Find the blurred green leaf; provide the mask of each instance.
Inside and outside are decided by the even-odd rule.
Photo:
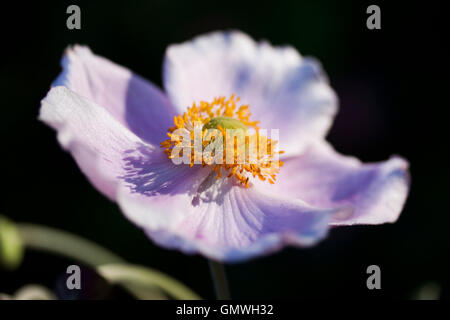
[[[8,270],[12,270],[18,267],[23,259],[24,251],[22,240],[18,230],[15,225],[12,221],[3,216],[0,216],[0,264]]]
[[[439,284],[432,282],[428,282],[423,285],[419,288],[418,288],[413,297],[413,299],[418,300],[439,300],[440,298],[441,291],[441,287]]]
[[[29,284],[22,287],[18,290],[16,292],[12,298],[12,299],[17,300],[55,300],[56,298],[52,291],[51,291],[47,288],[41,285],[37,284]]]

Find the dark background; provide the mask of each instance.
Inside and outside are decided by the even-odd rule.
[[[443,50],[448,37],[443,6],[431,1],[415,4],[354,1],[147,1],[55,1],[39,4],[17,3],[10,7],[3,7],[1,16],[0,111],[1,152],[0,161],[1,182],[0,213],[16,221],[38,223],[70,231],[90,239],[112,250],[129,261],[159,269],[182,281],[205,298],[214,298],[207,262],[203,258],[166,250],[152,244],[143,233],[124,218],[116,206],[97,192],[80,172],[70,155],[62,151],[56,140],[54,131],[37,121],[39,105],[59,71],[59,61],[65,46],[75,43],[87,44],[95,52],[131,69],[157,84],[161,85],[161,63],[166,46],[208,31],[233,28],[242,30],[256,39],[268,39],[274,44],[293,44],[302,54],[316,56],[322,63],[340,99],[340,111],[328,138],[339,152],[356,156],[365,161],[384,160],[397,153],[411,162],[412,187],[405,208],[397,223],[379,226],[342,227],[334,229],[325,241],[311,249],[286,249],[274,255],[227,267],[233,298],[372,298],[407,299],[413,297],[417,289],[430,282],[440,285],[443,298],[449,298],[450,266],[448,256],[450,247],[449,162],[445,152],[448,147],[449,119],[444,112],[449,106],[448,51]],[[0,269],[0,292],[11,293],[24,284],[32,282],[54,287],[56,280],[71,261],[39,252],[28,252],[19,270],[11,272]],[[366,267],[372,264],[380,265],[382,273],[382,290],[369,291],[366,287]],[[368,30],[366,9],[371,3],[381,6],[382,30]],[[81,7],[81,30],[68,30],[66,9],[72,3]]]

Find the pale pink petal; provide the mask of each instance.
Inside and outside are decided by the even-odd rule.
[[[176,45],[171,45],[166,52],[163,75],[165,88],[172,101],[179,110],[183,111],[195,101],[210,101],[219,96],[228,96],[233,93],[239,96],[243,104],[250,104],[252,119],[261,121],[260,126],[265,129],[280,129],[280,148],[288,153],[298,152],[311,141],[322,139],[326,134],[337,110],[337,97],[329,85],[319,63],[315,59],[301,57],[293,47],[274,47],[266,42],[257,43],[243,33],[234,31],[232,32],[217,32],[197,37],[190,41]]]
[[[122,211],[133,221],[144,229],[149,237],[159,244],[167,248],[175,248],[191,254],[200,253],[212,259],[229,262],[241,261],[260,255],[264,255],[280,249],[285,245],[308,246],[315,244],[327,235],[328,225],[335,215],[339,215],[347,208],[319,209],[311,206],[299,200],[277,197],[237,185],[230,179],[216,181],[215,174],[205,177],[205,172],[197,172],[188,183],[178,183],[163,192],[141,194],[134,192],[131,196],[126,189],[121,189],[118,199]],[[155,183],[155,188],[160,189]]]
[[[211,170],[198,166],[191,168],[187,165],[174,165],[161,148],[146,143],[116,120],[108,111],[65,87],[53,87],[41,103],[39,119],[55,129],[58,134],[58,140],[64,149],[70,152],[83,172],[97,189],[112,200],[116,202],[119,195],[132,198],[135,194],[166,206],[164,194],[185,194],[187,187],[195,183],[197,175],[206,177]],[[162,215],[153,207],[149,206],[145,211],[145,220],[140,220],[135,218],[131,219],[143,228],[150,227],[165,219],[164,225],[173,217],[169,214]],[[130,215],[136,218],[136,212]]]
[[[340,155],[330,146],[324,142],[310,147],[301,156],[287,157],[274,185],[266,186],[261,183],[261,187],[265,188],[274,193],[301,199],[311,205],[324,208],[347,206],[354,209],[353,215],[333,220],[332,225],[379,224],[389,222],[394,222],[398,219],[406,199],[409,188],[408,162],[400,157],[393,157],[384,162],[362,164],[357,158]]]
[[[123,175],[124,158],[127,150],[132,149],[138,144],[143,144],[140,138],[134,134],[120,123],[105,109],[64,87],[53,87],[42,101],[39,119],[56,130],[58,134],[58,140],[63,147],[72,154],[79,166],[96,188],[111,199],[115,198],[118,176]]]
[[[168,99],[159,88],[127,69],[99,56],[93,54],[88,47],[76,45],[67,49],[62,61],[63,70],[52,86],[64,86],[104,108],[120,123],[146,141],[156,145],[165,140],[167,128],[173,125],[173,118],[175,111]]]

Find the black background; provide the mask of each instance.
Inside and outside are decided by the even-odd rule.
[[[180,42],[207,31],[232,28],[242,30],[256,39],[267,39],[274,44],[292,44],[303,54],[317,57],[322,63],[340,99],[340,111],[328,138],[340,153],[355,155],[364,161],[384,160],[397,153],[411,162],[412,187],[404,210],[398,222],[391,225],[335,228],[324,242],[311,249],[286,249],[274,255],[227,267],[233,298],[373,298],[406,299],[413,297],[418,288],[431,281],[442,288],[442,298],[449,298],[450,264],[448,257],[450,247],[449,160],[445,153],[448,147],[449,119],[445,113],[449,105],[448,52],[444,48],[448,38],[443,5],[430,1],[414,4],[410,2],[316,1],[56,1],[36,4],[14,2],[11,7],[3,7],[1,12],[0,113],[1,150],[0,161],[1,182],[0,213],[16,221],[33,222],[71,231],[107,247],[131,262],[150,266],[172,275],[206,298],[214,297],[207,264],[204,258],[166,250],[152,244],[143,233],[124,218],[116,206],[98,193],[80,172],[70,155],[61,150],[53,131],[37,120],[40,101],[59,72],[59,61],[65,46],[75,43],[88,44],[94,52],[127,67],[157,84],[161,85],[161,65],[165,49],[170,43]],[[0,292],[11,293],[23,284],[34,282],[53,287],[70,261],[38,252],[28,252],[20,269],[11,272],[0,269]],[[382,291],[369,291],[366,287],[366,267],[372,264],[380,265],[382,272]],[[366,29],[366,9],[369,4],[378,4],[381,8],[382,30]],[[81,7],[82,30],[68,30],[66,9],[72,3]]]

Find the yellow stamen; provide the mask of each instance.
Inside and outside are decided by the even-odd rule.
[[[170,159],[183,155],[183,150],[177,155],[172,155],[172,149],[184,145],[184,139],[188,137],[190,146],[194,146],[195,130],[200,122],[200,134],[202,141],[200,153],[207,147],[215,141],[215,137],[211,138],[209,134],[212,129],[216,129],[222,134],[223,144],[223,163],[215,163],[214,159],[199,158],[198,150],[193,147],[187,150],[191,154],[186,154],[190,160],[189,164],[191,168],[197,163],[203,166],[209,165],[217,174],[217,179],[233,177],[248,189],[250,176],[274,184],[276,179],[276,175],[283,163],[276,157],[284,151],[275,151],[278,142],[259,134],[258,121],[250,121],[249,105],[236,106],[240,99],[233,94],[229,99],[222,97],[215,98],[211,103],[202,100],[199,104],[193,103],[192,107],[188,107],[185,113],[174,117],[174,126],[169,128],[167,134],[170,139],[163,141],[161,146]],[[251,136],[246,136],[241,142],[241,147],[235,142],[240,141],[236,135],[229,137],[235,140],[227,144],[227,129],[242,129],[243,133],[250,129],[254,129],[255,133]],[[233,147],[234,163],[226,163],[226,146]],[[249,161],[249,154],[256,154],[256,163]],[[189,135],[180,135],[175,131],[181,129]],[[265,145],[267,150],[265,154],[261,154],[261,147]],[[256,145],[251,144],[250,140],[256,141]],[[237,160],[244,158],[244,164]],[[201,159],[201,164],[195,161]],[[222,170],[227,174],[222,175]]]

